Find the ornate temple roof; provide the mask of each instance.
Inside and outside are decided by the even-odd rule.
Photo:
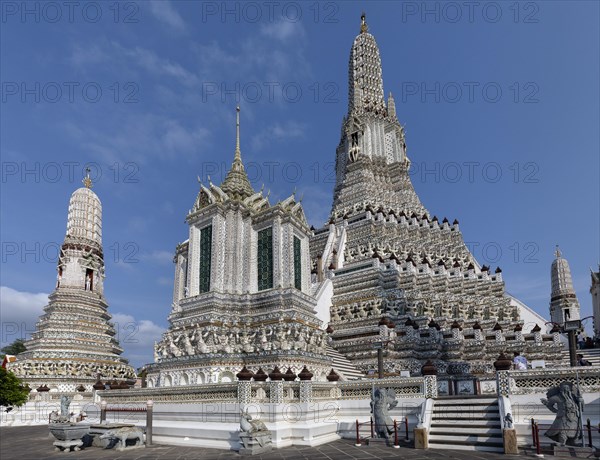
[[[255,192],[251,185],[247,175],[241,158],[240,141],[240,126],[239,117],[240,109],[238,105],[236,109],[236,145],[234,159],[231,168],[228,173],[220,188],[224,192],[233,200],[241,201],[255,194]]]

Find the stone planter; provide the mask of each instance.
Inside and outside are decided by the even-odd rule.
[[[83,444],[83,437],[89,434],[90,425],[86,424],[56,423],[49,425],[50,431],[57,441],[53,443],[57,451],[64,450],[70,450],[72,447],[74,451],[78,451]]]

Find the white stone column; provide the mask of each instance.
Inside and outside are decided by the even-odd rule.
[[[424,398],[435,398],[438,396],[437,379],[436,375],[425,375],[424,378]]]
[[[312,381],[302,380],[300,382],[300,402],[312,402]]]
[[[238,403],[241,405],[245,405],[250,403],[251,397],[251,389],[252,381],[238,381]]]
[[[279,404],[283,403],[283,381],[271,381],[269,384],[270,393],[269,398],[269,402]]]

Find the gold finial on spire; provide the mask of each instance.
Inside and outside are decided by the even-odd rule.
[[[89,175],[90,171],[91,171],[89,167],[86,167],[86,175],[82,181],[82,182],[86,188],[91,189],[93,184],[92,185],[92,181]]]
[[[241,161],[240,140],[240,109],[239,104],[236,108],[236,142],[235,155],[235,159],[240,159]]]
[[[555,255],[557,259],[558,258],[562,257],[562,253],[561,252],[558,244],[557,243],[556,248],[554,255]]]
[[[365,33],[368,32],[368,26],[366,22],[366,15],[364,11],[363,11],[361,15],[361,27],[360,31],[361,33]]]

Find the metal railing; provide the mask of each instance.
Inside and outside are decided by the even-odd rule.
[[[366,422],[359,422],[357,418],[355,423],[356,435],[356,441],[355,446],[359,447],[362,445],[362,441],[370,439],[376,438],[375,433],[375,428],[373,419],[371,416],[370,421]],[[393,425],[385,425],[387,429],[387,427],[393,426],[394,437],[394,441],[393,448],[400,448],[399,439],[398,426],[398,422],[395,418]],[[405,427],[405,441],[409,441],[409,432],[408,417],[405,417],[402,423]],[[360,428],[366,426],[370,426],[370,436],[365,436],[361,437]]]
[[[106,421],[106,416],[107,412],[146,412],[146,423],[145,432],[146,436],[145,445],[148,447],[152,445],[153,417],[153,401],[147,401],[145,407],[109,407],[106,401],[101,401],[100,420],[100,424]]]
[[[533,446],[536,450],[536,455],[541,456],[541,451],[542,447],[541,444],[539,431],[541,427],[545,427],[549,428],[553,424],[541,424],[537,422],[532,418],[531,421],[531,431],[533,442]],[[581,441],[583,445],[580,447],[585,447],[584,430],[587,434],[587,439],[588,447],[593,448],[592,435],[592,427],[590,419],[588,418],[585,425],[583,425],[583,430],[581,434]],[[562,429],[559,431],[573,431],[577,432],[580,428],[576,428],[572,429]],[[599,431],[600,433],[600,426]]]

